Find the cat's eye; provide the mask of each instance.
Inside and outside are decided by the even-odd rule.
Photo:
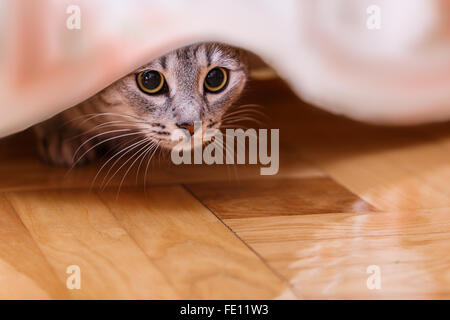
[[[204,86],[206,91],[212,93],[218,93],[224,89],[228,82],[228,73],[226,69],[221,67],[217,67],[210,70],[207,75],[204,82]]]
[[[143,71],[138,73],[136,77],[136,81],[138,86],[140,90],[147,94],[155,94],[160,93],[164,90],[165,86],[165,79],[162,73],[158,71],[152,70]]]

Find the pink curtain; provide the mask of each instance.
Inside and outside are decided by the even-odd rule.
[[[450,3],[445,0],[293,0],[198,1],[133,0],[0,0],[0,136],[4,136],[24,129],[82,101],[144,63],[171,49],[197,41],[220,41],[252,50],[272,65],[302,98],[322,108],[357,119],[372,122],[403,124],[448,120],[450,115]]]

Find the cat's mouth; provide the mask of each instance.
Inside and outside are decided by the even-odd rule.
[[[158,137],[159,142],[161,147],[165,149],[181,148],[186,150],[190,150],[196,147],[201,146],[206,146],[214,141],[214,136],[220,128],[220,120],[215,121],[209,121],[206,123],[202,123],[200,127],[198,124],[195,128],[190,128],[191,130],[177,128],[170,131],[169,135],[164,137]]]
[[[214,141],[214,137],[220,129],[222,124],[222,117],[204,119],[201,121],[195,121],[193,126],[187,126],[176,125],[176,123],[165,123],[163,122],[159,123],[157,128],[154,123],[149,126],[142,127],[142,131],[146,139],[150,140],[161,149],[170,150],[176,148],[180,148],[188,151],[200,146],[205,146],[210,144]]]

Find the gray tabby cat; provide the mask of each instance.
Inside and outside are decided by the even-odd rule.
[[[179,128],[187,129],[192,135],[194,128],[194,121],[202,121],[203,133],[207,129],[220,127],[222,118],[227,109],[239,98],[247,80],[247,67],[244,54],[241,50],[217,43],[204,43],[188,46],[171,52],[153,61],[114,83],[88,100],[70,109],[35,127],[39,153],[44,160],[54,165],[67,166],[80,165],[94,160],[107,149],[112,149],[120,145],[122,149],[137,150],[148,153],[159,146],[169,150],[177,143],[171,140],[172,134]]]

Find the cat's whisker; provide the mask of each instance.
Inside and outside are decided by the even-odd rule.
[[[147,162],[146,168],[144,176],[144,190],[146,190],[147,182],[148,178],[147,178],[149,166],[154,155],[161,143],[161,142],[162,141],[158,142],[158,143],[153,151],[150,156]]]
[[[84,114],[73,118],[65,122],[60,126],[63,127],[76,121],[83,119],[83,121],[78,125],[82,125],[89,121],[102,116],[118,116],[126,118],[130,118],[135,119],[140,121],[144,121],[144,120],[134,116],[124,114],[108,112],[106,113],[94,113]]]
[[[240,111],[245,110],[252,110],[262,112],[261,110],[266,110],[266,108],[264,106],[256,104],[246,104],[244,105],[236,105],[229,108],[225,113],[225,114],[228,113]]]
[[[253,122],[260,126],[264,126],[265,124],[261,121],[258,120],[254,118],[248,117],[235,117],[237,118],[232,118],[224,120],[223,123],[226,124],[232,124],[237,122],[241,122],[246,120],[247,121]]]
[[[67,139],[67,141],[71,141],[75,139],[88,134],[95,131],[109,127],[114,126],[120,126],[120,123],[127,124],[129,123],[125,121],[115,120],[117,121],[110,121],[105,123],[99,124],[92,128],[84,132]],[[124,125],[124,129],[131,129],[129,128],[125,128],[125,126]]]
[[[226,150],[232,154],[234,159],[237,149],[238,151],[239,146],[237,144],[236,147],[233,143],[233,150],[231,150],[231,146],[226,145]],[[237,159],[238,158],[232,160],[236,160],[236,161],[233,161],[233,169],[235,177],[235,178],[238,182],[240,180],[239,177],[237,170]],[[226,135],[226,139],[230,138],[228,137],[230,136]],[[240,140],[237,140],[237,141],[239,145]],[[245,149],[245,144],[243,147],[244,151]],[[242,146],[242,141],[240,145]]]
[[[72,168],[76,166],[76,165],[86,154],[100,145],[106,143],[106,142],[121,138],[129,136],[141,134],[141,132],[133,132],[131,133],[125,134],[111,137],[101,141],[97,143],[84,152],[80,157],[76,158],[76,154],[77,154],[81,147],[78,148],[73,157],[73,158],[74,164],[73,162]],[[82,144],[83,146],[86,142]]]
[[[227,169],[227,173],[228,181],[231,181],[230,171],[230,167],[228,166],[227,162],[230,157],[231,160],[231,153],[228,152],[229,149],[225,145],[223,141],[219,142],[219,141],[214,140],[214,144],[215,142],[222,150],[225,149],[225,163],[224,161],[225,166]]]
[[[132,160],[136,155],[140,153],[141,150],[145,149],[146,145],[146,141],[142,141],[144,142],[133,148],[129,151],[134,150],[134,153],[127,158],[125,162],[120,165],[119,167],[104,185],[102,188],[103,191],[108,185],[121,170],[122,168],[126,166],[126,164]],[[117,196],[120,191],[121,183],[122,185],[123,181],[122,179],[119,184],[119,186]],[[139,149],[139,146],[140,147],[142,148]],[[144,146],[141,145],[144,144]],[[137,147],[138,149],[136,150]],[[128,171],[127,169],[127,171],[126,174]]]
[[[248,112],[248,110],[242,110],[242,112],[235,113],[231,114],[227,114],[222,117],[222,119],[226,119],[239,116],[250,116],[254,117],[257,116],[261,116],[262,119],[268,119],[267,116],[268,115],[251,112]]]
[[[70,124],[74,122],[79,120],[83,119],[85,120],[80,124],[83,124],[88,121],[93,117],[99,114],[97,113],[92,113],[90,114],[85,114],[71,118],[71,119],[64,122],[61,126],[61,128]],[[88,118],[89,119],[84,119],[86,118]]]
[[[224,125],[226,126],[221,126],[221,129],[252,129],[255,130],[254,128],[249,128],[245,126],[239,125],[241,126],[231,125]],[[253,137],[257,139],[258,139],[256,132],[254,133],[251,131],[247,131],[246,133],[249,137]],[[225,130],[225,137],[228,138],[229,136]],[[240,141],[239,139],[238,141]]]
[[[88,117],[88,119],[85,119],[84,122],[89,121],[98,117],[105,116],[117,116],[121,117],[134,119],[136,120],[143,121],[143,119],[142,118],[127,114],[118,113],[109,112],[105,112],[101,113],[97,113],[84,115]]]
[[[162,158],[162,161],[166,161],[170,160],[170,159],[169,155],[171,154],[171,150],[169,149],[165,149],[161,148],[159,153],[161,158]]]
[[[88,139],[81,144],[75,151],[73,155],[73,159],[74,161],[77,154],[84,145],[88,143],[94,139],[99,137],[105,135],[118,132],[123,132],[128,131],[126,132],[133,131],[130,129],[119,129],[115,130],[112,130],[100,133]]]
[[[222,124],[226,124],[238,122],[245,120],[250,121],[258,121],[257,119],[250,117],[232,117],[234,118],[229,118],[225,120],[222,121]]]
[[[229,180],[230,178],[229,167],[227,163],[228,161],[228,159],[233,160],[233,169],[236,179],[238,179],[237,169],[236,168],[236,164],[234,160],[235,151],[230,148],[232,147],[222,141],[214,140],[213,144],[214,143],[217,143],[219,146],[219,148],[225,149],[225,164],[227,168],[227,173]],[[231,155],[233,155],[233,159],[232,157]]]
[[[140,169],[146,157],[152,150],[156,145],[156,143],[152,141],[151,142],[148,147],[144,152],[144,155],[141,160],[137,169],[136,176],[136,184],[138,184],[139,180],[139,175]]]
[[[259,110],[255,110],[255,108],[264,108],[263,106],[256,104],[247,104],[233,107],[227,112],[224,115],[221,122],[225,124],[228,123],[232,123],[240,121],[247,120],[255,123],[261,126],[264,126],[266,121],[270,120],[269,119],[268,115],[263,112]],[[262,121],[251,116],[259,116],[263,118],[263,121]],[[238,121],[232,121],[236,119]]]
[[[148,147],[149,141],[147,138],[146,141],[147,143],[140,149],[121,166],[123,166],[129,161],[133,158],[136,157],[136,158],[129,166],[129,167],[124,174],[124,175],[121,180],[119,186],[116,198],[118,198],[122,185],[125,180],[126,177],[137,161],[145,154],[145,151]],[[117,170],[120,171],[121,167]]]
[[[247,126],[241,125],[237,125],[227,124],[229,125],[224,125],[220,126],[220,129],[244,129],[246,130],[250,128]]]
[[[222,119],[221,123],[224,124],[226,124],[236,122],[249,121],[257,124],[261,126],[266,126],[268,122],[254,117],[250,115],[249,116],[245,115],[240,115],[242,116],[238,116],[230,117],[226,119]]]
[[[127,149],[133,145],[129,145],[125,142],[119,146],[119,151],[115,153],[110,157],[109,157],[107,161],[106,160],[98,171],[91,184],[91,189],[93,188],[98,177],[102,171],[114,158],[127,150],[129,150]],[[138,137],[134,139],[127,143],[132,143],[141,141],[141,139],[142,138]]]
[[[250,112],[261,115],[261,116],[265,116],[267,115],[265,111],[267,109],[260,108],[256,108],[245,106],[238,108],[231,108],[227,110],[224,114],[224,116],[227,115],[234,114],[238,114],[242,112]]]
[[[263,119],[268,120],[269,118],[267,114],[259,112],[260,111],[254,110],[239,110],[239,112],[235,112],[226,114],[222,117],[222,119],[226,119],[232,117],[243,115],[254,116],[259,116]]]
[[[145,128],[146,123],[139,123],[123,121],[117,121],[114,123],[108,123],[99,125],[89,130],[90,133],[90,131],[94,131],[97,129],[112,126],[123,126],[123,127],[128,129]]]
[[[107,172],[102,182],[101,187],[102,185],[102,190],[105,189],[106,185],[113,179],[115,175],[119,171],[116,171],[112,177],[108,179],[108,177],[111,171],[122,158],[136,148],[137,148],[148,141],[142,139],[137,142],[121,150],[124,152],[120,157],[116,159]],[[106,179],[107,181],[105,185],[105,183]],[[123,165],[119,168],[120,171],[120,169]]]
[[[227,177],[229,182],[230,180],[230,170],[228,165],[227,164],[227,160],[229,155],[226,148],[225,146],[224,148],[224,142],[222,141],[219,142],[219,140],[215,140],[214,139],[213,144],[215,144],[220,148],[223,150],[225,148],[225,160],[224,164],[227,170]]]
[[[268,115],[258,110],[250,109],[241,109],[243,110],[239,110],[231,112],[225,114],[223,118],[228,118],[226,117],[233,116],[243,114],[253,114],[258,115],[264,118],[268,118]]]
[[[250,108],[248,107],[257,108],[263,109],[267,108],[262,105],[258,104],[244,104],[242,105],[235,105],[230,108],[231,109]]]
[[[72,171],[76,166],[83,158],[87,153],[103,143],[107,141],[100,141],[81,155],[71,166],[67,171],[66,174],[66,176],[72,172]],[[122,137],[132,135],[130,134],[125,134],[127,135],[123,135],[115,136],[107,140],[112,140],[122,138]],[[74,158],[75,160],[75,156],[74,154]],[[135,134],[137,134],[136,132]]]

